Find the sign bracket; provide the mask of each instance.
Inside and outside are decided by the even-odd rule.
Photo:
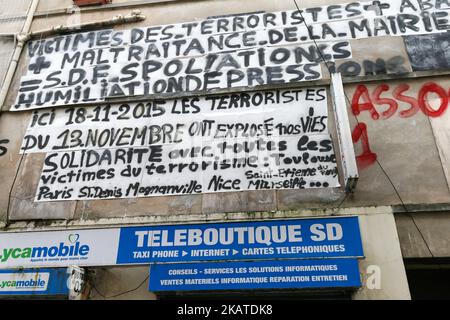
[[[346,98],[343,86],[342,77],[340,73],[331,73],[331,82],[330,87],[331,99],[332,101],[338,139],[339,149],[344,178],[345,192],[353,192],[356,188],[359,176],[354,148],[352,138],[347,110]]]

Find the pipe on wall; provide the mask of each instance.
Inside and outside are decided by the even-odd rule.
[[[30,32],[30,29],[34,14],[36,10],[39,0],[33,0],[33,4],[29,11],[29,15],[21,33],[17,35],[17,43],[10,66],[9,66],[2,89],[0,93],[0,114],[3,110],[6,98],[10,87],[24,46],[25,46],[26,42],[35,38],[43,38],[59,34],[63,34],[67,33],[112,26],[121,24],[137,22],[145,20],[147,18],[138,10],[133,10],[129,15],[117,15],[110,19],[96,21],[78,25],[68,26],[61,25],[35,32]]]
[[[35,38],[43,38],[55,35],[56,34],[63,34],[73,32],[77,32],[85,30],[102,28],[121,24],[137,22],[145,20],[147,18],[141,14],[140,10],[133,10],[130,14],[126,15],[117,15],[110,19],[96,21],[78,25],[68,26],[61,25],[53,27],[52,28],[29,33],[25,35],[24,40],[25,42],[31,40]]]

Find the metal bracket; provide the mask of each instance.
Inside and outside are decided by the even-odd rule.
[[[351,132],[347,110],[346,98],[343,86],[342,78],[340,73],[331,73],[331,82],[330,89],[336,126],[338,138],[341,160],[344,176],[345,192],[354,192],[359,178]]]

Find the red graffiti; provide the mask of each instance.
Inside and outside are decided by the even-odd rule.
[[[372,95],[372,99],[375,104],[380,105],[389,105],[389,108],[383,112],[382,113],[382,119],[387,119],[394,115],[398,109],[398,105],[396,101],[392,99],[386,98],[382,98],[380,97],[383,92],[389,91],[390,87],[386,84],[382,84],[382,85],[377,86]]]
[[[409,96],[405,94],[411,87],[407,84],[401,84],[396,86],[392,92],[392,98],[382,97],[382,95],[388,93],[391,89],[388,84],[379,84],[371,94],[365,85],[358,85],[352,99],[352,111],[354,115],[358,115],[364,111],[368,111],[373,120],[385,120],[390,118],[396,114],[399,109],[399,102],[407,103],[410,107],[408,109],[399,111],[398,114],[400,118],[408,118],[414,116],[420,111],[425,115],[431,117],[439,117],[447,110],[449,102],[449,94],[444,88],[433,82],[428,82],[421,87],[417,97]],[[377,154],[371,151],[366,124],[361,122],[353,129],[352,138],[354,143],[361,141],[362,149],[362,153],[357,158],[358,166],[362,169],[371,165],[377,160]],[[430,94],[436,95],[441,103],[437,109],[429,104]],[[383,111],[379,112],[375,106],[383,106],[388,108]]]
[[[352,111],[354,115],[359,115],[361,111],[365,111],[366,110],[370,112],[373,119],[375,120],[379,119],[379,115],[372,102],[367,87],[364,85],[358,85],[354,94],[352,101]],[[362,103],[360,101],[362,97],[366,101]]]
[[[428,116],[433,117],[439,117],[444,113],[448,106],[449,99],[447,93],[443,88],[438,85],[434,83],[428,83],[423,86],[419,92],[419,106],[423,113]],[[427,100],[427,95],[432,92],[436,93],[440,97],[441,103],[438,109],[434,110],[429,104]]]
[[[406,84],[400,84],[393,92],[393,96],[396,100],[407,103],[411,105],[411,108],[400,112],[399,115],[402,118],[406,118],[414,116],[420,109],[419,104],[417,100],[411,97],[402,94],[405,92],[409,90],[410,86]]]
[[[353,96],[352,103],[352,111],[354,115],[358,115],[363,111],[369,111],[372,119],[376,120],[380,119],[387,119],[393,116],[397,111],[399,106],[397,101],[405,102],[411,105],[409,109],[400,111],[398,115],[402,118],[412,117],[420,110],[426,115],[432,117],[439,117],[445,112],[448,107],[449,99],[448,94],[445,89],[432,81],[423,85],[420,90],[417,99],[403,94],[409,90],[410,86],[406,84],[401,84],[395,87],[392,94],[393,98],[380,97],[384,93],[390,91],[389,85],[385,84],[377,85],[371,95],[365,85],[358,85]],[[440,105],[438,109],[434,109],[428,102],[428,96],[432,93],[436,94],[440,100]],[[375,106],[389,106],[385,111],[381,112],[381,117]]]
[[[371,151],[367,131],[367,127],[365,123],[359,123],[353,131],[352,136],[353,144],[361,140],[362,149],[362,153],[356,157],[357,163],[360,169],[363,169],[373,164],[377,160],[377,155]]]

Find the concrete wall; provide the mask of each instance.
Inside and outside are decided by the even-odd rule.
[[[445,203],[450,201],[449,185],[447,179],[450,175],[446,163],[448,155],[446,140],[450,136],[447,125],[448,111],[435,118],[428,117],[419,111],[414,115],[406,118],[401,116],[401,112],[410,108],[408,103],[394,99],[398,104],[398,110],[388,118],[384,116],[375,121],[367,110],[355,117],[349,103],[348,108],[352,131],[359,123],[366,124],[369,148],[377,157],[378,162],[365,160],[362,147],[365,142],[362,136],[355,140],[356,155],[363,155],[359,161],[360,179],[355,194],[346,197],[343,207],[382,205],[419,204]],[[45,205],[36,206],[30,198],[37,186],[39,168],[42,164],[42,156],[29,154],[25,156],[14,187],[9,217],[12,221],[32,219],[93,219],[103,217],[123,217],[127,216],[205,214],[219,212],[240,212],[290,210],[300,208],[313,208],[334,207],[340,204],[344,196],[342,190],[327,189],[319,190],[292,190],[211,194],[190,196],[156,197],[145,199],[110,200],[57,204],[51,206],[54,210]],[[343,73],[346,80],[345,90],[350,101],[354,96],[357,87],[361,81],[371,95],[381,85],[389,85],[389,90],[381,93],[381,98],[393,99],[394,89],[406,84],[411,88],[403,94],[416,98],[420,89],[430,81],[448,90],[450,83],[445,75],[436,77],[430,72],[427,77],[416,78],[418,74],[413,73],[402,37],[383,37],[375,39],[351,40],[353,55],[351,61],[339,61],[335,67]],[[117,26],[123,29],[139,26],[144,26],[194,20],[213,15],[263,10],[267,12],[293,8],[289,2],[259,1],[226,1],[226,7],[223,1],[180,1],[138,7],[148,18],[144,22]],[[24,130],[30,118],[31,111],[13,115],[15,130],[5,130],[0,138],[9,139],[8,154],[0,158],[0,174],[7,178],[6,188],[11,189],[11,174],[17,167],[18,143],[24,134]],[[49,15],[36,18],[33,24],[34,31],[65,23],[68,15]],[[119,14],[129,13],[130,9],[121,8],[111,11],[82,11],[82,22],[103,19]],[[22,58],[5,106],[11,105],[16,97],[20,77],[25,73],[26,59]],[[387,70],[378,70],[376,75],[368,74],[364,66],[381,58]],[[67,7],[69,3],[60,2],[53,8],[49,2],[42,2],[38,11]],[[341,1],[309,1],[302,4],[307,6],[339,3]],[[0,118],[0,127],[4,128],[10,125],[10,117],[8,112]],[[388,104],[374,104],[380,114],[388,109]],[[359,65],[361,70],[358,75],[351,73],[355,65]],[[1,216],[7,215],[4,204],[1,210]],[[327,83],[327,71],[323,66],[325,77],[323,83]],[[395,193],[392,183],[403,200]],[[399,77],[407,77],[401,80],[392,80]],[[331,116],[329,124],[334,125]],[[310,84],[301,82],[301,86]]]
[[[30,0],[6,0],[1,3],[2,7],[0,10],[0,88],[3,84],[4,78],[8,69],[16,43],[14,37],[15,34],[21,32],[29,6],[31,2]]]
[[[94,272],[90,275],[94,280],[94,287],[91,288],[89,300],[155,300],[156,296],[152,293],[148,291],[148,286],[149,266],[143,266],[141,267],[126,267],[102,268],[90,269]]]
[[[261,191],[94,201],[72,201],[36,204],[33,200],[43,162],[43,154],[19,155],[19,148],[32,112],[15,113],[7,111],[14,102],[18,90],[20,77],[26,73],[27,61],[23,53],[4,110],[0,117],[0,140],[5,139],[0,145],[7,149],[0,157],[0,169],[3,191],[0,195],[0,220],[20,226],[35,220],[60,220],[73,226],[99,223],[103,220],[119,224],[135,219],[135,223],[189,222],[243,220],[262,218],[288,218],[334,214],[338,206],[343,207],[337,214],[354,214],[359,215],[366,257],[360,264],[364,287],[354,294],[354,299],[410,299],[402,257],[431,257],[407,214],[395,216],[390,206],[398,208],[405,204],[409,207],[450,203],[450,171],[449,167],[450,117],[447,107],[438,115],[428,116],[409,97],[417,98],[425,85],[433,84],[448,92],[450,85],[447,69],[436,69],[419,72],[413,68],[403,37],[385,37],[374,39],[351,40],[353,57],[346,61],[338,61],[335,66],[344,76],[346,94],[350,101],[347,106],[358,162],[360,178],[355,193],[346,196],[343,189]],[[211,16],[264,10],[268,12],[294,8],[291,1],[220,0],[216,1],[177,1],[139,6],[147,21],[118,26],[117,29],[190,21]],[[148,271],[147,267],[96,269],[96,284],[99,291],[108,297],[133,288],[141,283]],[[448,256],[448,216],[444,214],[431,217],[428,212],[414,216],[434,256]],[[73,22],[75,16],[46,12],[71,7],[71,1],[47,0],[40,3],[37,16],[32,27],[33,31]],[[81,12],[80,23],[110,18],[117,14],[126,14],[137,7],[108,10],[87,10]],[[379,116],[376,120],[369,111],[355,112],[357,102],[352,104],[356,91],[366,89]],[[381,269],[381,288],[369,289],[366,282],[370,275],[366,272],[371,265]],[[154,299],[154,295],[147,292],[147,282],[140,289],[117,298]],[[342,0],[302,1],[303,7],[342,3]],[[438,110],[441,100],[430,93],[428,103]],[[329,78],[326,68],[322,66],[325,77],[320,84],[327,85]],[[102,299],[101,295],[94,290],[91,299]],[[377,63],[385,67],[375,70],[368,67]],[[398,90],[406,85],[408,89],[401,95]],[[374,97],[376,90],[381,90],[379,97]],[[333,130],[332,136],[336,144],[336,136]],[[331,116],[330,127],[335,126]],[[307,82],[298,86],[311,86]],[[396,111],[392,112],[392,105],[396,105]],[[128,1],[113,1],[117,4]]]
[[[0,85],[2,85],[5,77],[14,48],[14,39],[11,37],[0,37],[0,69]]]
[[[450,241],[449,237],[450,225],[450,217],[448,212],[425,213],[406,214],[398,214],[395,216],[401,247],[403,258],[432,258],[439,257],[441,258],[450,257]]]
[[[363,284],[362,288],[353,295],[353,299],[358,300],[369,300],[376,299],[387,300],[391,299],[400,300],[404,299],[408,300],[411,298],[402,257],[402,253],[400,249],[399,240],[393,214],[389,209],[378,208],[370,211],[360,210],[359,217],[362,238],[365,255],[365,259],[360,261],[360,270]]]

